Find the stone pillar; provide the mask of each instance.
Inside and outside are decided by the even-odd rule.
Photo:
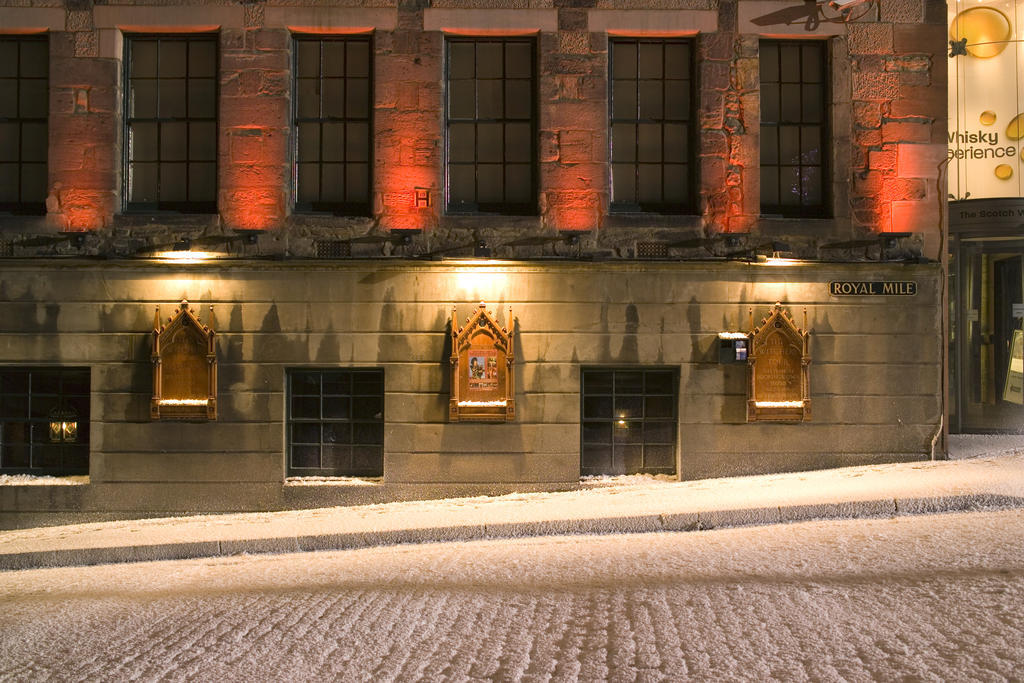
[[[891,224],[894,231],[921,232],[925,238],[925,255],[936,260],[944,255],[937,252],[942,231],[942,216],[947,193],[945,184],[948,140],[947,64],[945,52],[934,51],[946,42],[945,5],[941,3],[929,3],[939,9],[932,18],[926,11],[924,24],[913,14],[897,17],[898,22],[894,24],[894,54],[890,67],[897,72],[899,80],[899,95],[883,110],[882,141],[896,144],[896,177],[909,191],[899,197],[893,197],[891,209]]]
[[[289,32],[285,29],[262,29],[264,4],[260,3],[245,4],[245,29],[223,29],[220,34],[220,75],[218,175],[219,179],[218,208],[225,226],[238,229],[269,229],[281,226],[286,214],[290,181],[288,154],[290,104],[289,98],[290,68]]]
[[[93,25],[92,2],[69,2],[66,17],[66,32],[50,32],[50,107],[48,141],[49,192],[46,202],[49,220],[65,231],[88,231],[108,226],[118,208],[120,156],[120,114],[119,60],[99,57],[98,34]]]
[[[935,52],[946,40],[944,14],[935,21],[925,23],[924,0],[907,0],[898,3],[882,4],[880,23],[851,24],[848,30],[849,50],[852,63],[852,163],[854,174],[850,200],[854,226],[873,231],[906,231],[938,234],[943,191],[939,191],[937,183],[946,148],[946,66],[943,52]]]
[[[441,84],[442,64],[442,38],[440,32],[423,32],[423,2],[419,0],[400,0],[396,30],[392,32],[377,32],[375,42],[375,91],[374,114],[375,164],[374,212],[382,228],[389,230],[429,230],[437,226],[439,213],[443,210],[441,127],[443,111]]]
[[[608,151],[607,36],[588,31],[588,8],[595,5],[594,0],[556,0],[559,27],[555,34],[545,33],[540,36],[539,85],[539,171],[540,207],[545,227],[560,231],[600,229],[608,207]]]
[[[712,233],[748,231],[755,222],[760,211],[758,149],[760,112],[759,96],[758,37],[738,33],[738,8],[735,0],[724,0],[719,4],[718,31],[700,35],[698,48],[700,85],[698,122],[700,126],[700,175],[701,209],[708,231]]]

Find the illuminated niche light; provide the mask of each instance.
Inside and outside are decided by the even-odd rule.
[[[195,251],[163,251],[154,253],[153,257],[163,262],[181,264],[204,262],[224,256],[217,252]]]
[[[157,402],[159,405],[178,406],[203,406],[208,405],[209,401],[208,399],[162,399]]]
[[[480,401],[465,400],[456,402],[460,406],[483,407],[500,407],[505,406],[509,403],[506,400]]]
[[[805,401],[799,400],[792,401],[755,401],[755,406],[759,408],[798,408],[803,407]]]

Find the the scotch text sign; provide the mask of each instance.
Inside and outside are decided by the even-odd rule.
[[[829,281],[829,293],[834,296],[913,296],[917,294],[917,283],[913,281]]]

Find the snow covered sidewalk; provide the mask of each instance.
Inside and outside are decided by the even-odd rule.
[[[864,466],[819,471],[682,482],[643,477],[590,480],[578,491],[390,503],[355,507],[132,520],[0,531],[0,570],[218,556],[231,554],[345,549],[390,544],[567,534],[696,530],[720,527],[779,523],[822,518],[880,517],[907,514],[1024,506],[1024,453],[1009,449],[1001,454],[967,459]]]

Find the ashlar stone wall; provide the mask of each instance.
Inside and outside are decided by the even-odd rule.
[[[358,256],[418,255],[484,240],[505,259],[565,254],[557,236],[568,231],[583,235],[583,250],[614,258],[636,258],[638,242],[659,242],[668,256],[686,259],[707,257],[707,248],[684,246],[695,239],[734,234],[741,247],[753,248],[770,239],[787,240],[797,257],[856,261],[860,253],[823,246],[888,232],[913,233],[899,242],[897,254],[938,258],[944,217],[945,100],[945,4],[936,0],[889,0],[861,5],[846,14],[798,0],[637,0],[625,3],[582,0],[514,2],[467,0],[379,2],[333,1],[178,2],[5,0],[0,3],[0,25],[14,31],[47,31],[51,39],[50,191],[47,220],[0,219],[0,231],[16,256],[45,252],[23,238],[50,230],[89,231],[85,244],[60,246],[70,254],[125,254],[183,237],[210,237],[238,230],[262,230],[257,250],[235,242],[224,248],[243,255],[278,253],[297,257],[316,254],[316,241],[380,236],[352,249]],[[218,216],[171,217],[123,215],[123,35],[142,31],[217,31],[221,45]],[[539,183],[536,217],[445,216],[443,150],[444,35],[536,34],[539,56],[537,152]],[[692,36],[697,47],[699,210],[692,216],[625,215],[609,213],[608,36]],[[290,45],[292,32],[372,32],[374,37],[374,129],[373,216],[360,218],[305,215],[293,212]],[[827,41],[831,59],[830,148],[830,218],[797,220],[760,215],[758,45],[762,36]],[[394,231],[418,231],[410,244],[385,239]],[[417,191],[429,193],[429,202],[416,202]]]
[[[885,277],[918,283],[915,297],[844,297],[828,295],[828,281],[873,279],[878,269],[862,265],[769,267],[744,264],[624,264],[522,263],[477,266],[447,263],[316,262],[305,265],[244,261],[210,267],[73,261],[50,265],[9,261],[0,290],[0,365],[54,364],[92,368],[90,484],[83,507],[104,511],[260,509],[419,495],[447,495],[575,486],[580,474],[580,370],[586,367],[658,367],[679,369],[677,472],[685,479],[928,458],[934,455],[941,424],[940,276],[937,265],[892,265]],[[331,492],[285,485],[286,369],[298,367],[380,367],[385,371],[384,479],[372,488],[334,487]],[[748,330],[751,307],[756,323],[780,300],[802,326],[805,308],[810,332],[812,421],[799,423],[747,423],[747,366],[718,363],[718,332]],[[448,324],[453,303],[463,319],[484,299],[504,324],[511,305],[516,325],[516,420],[501,424],[448,423]],[[183,297],[207,320],[212,305],[216,316],[219,414],[216,422],[150,421],[152,319],[157,304],[166,318]]]

